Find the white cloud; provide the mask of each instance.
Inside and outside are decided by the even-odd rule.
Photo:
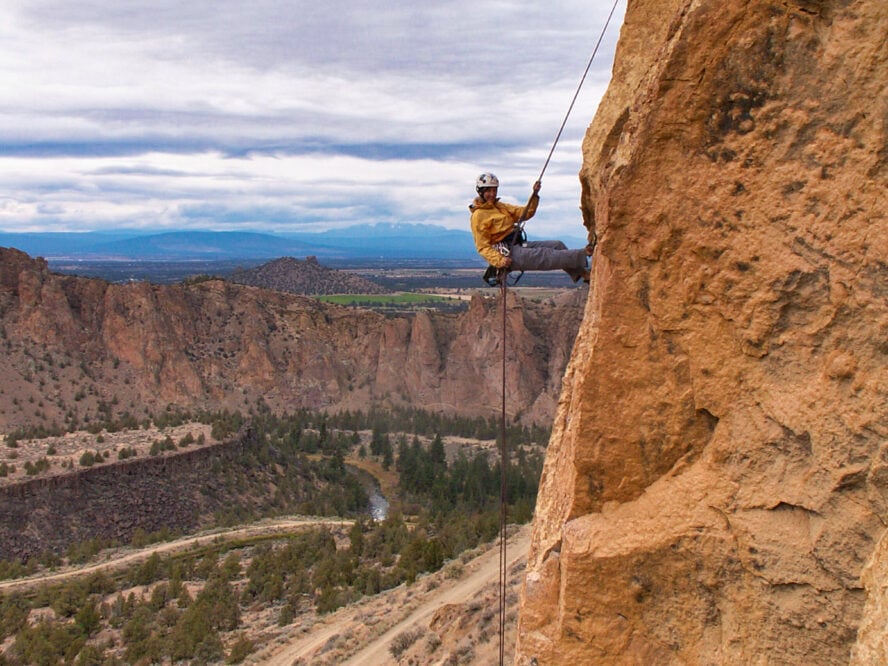
[[[474,179],[481,169],[499,173],[505,197],[523,202],[541,168],[611,4],[561,0],[546,4],[494,0],[481,5],[460,0],[398,6],[382,0],[334,0],[324,3],[271,0],[218,0],[213,3],[34,0],[13,0],[0,30],[0,84],[6,93],[0,104],[0,173],[5,189],[0,205],[0,230],[101,228],[107,225],[134,226],[279,229],[297,226],[339,226],[367,221],[420,221],[464,228]],[[541,232],[579,234],[580,140],[606,85],[621,16],[617,15],[544,179],[544,205],[536,221]]]

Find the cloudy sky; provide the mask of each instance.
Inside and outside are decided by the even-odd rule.
[[[524,203],[544,163],[609,12],[612,0],[504,0],[395,3],[383,0],[0,0],[0,89],[0,231],[75,231],[113,228],[251,230],[279,232],[321,230],[368,222],[427,223],[465,229],[476,175],[493,170],[503,182],[503,200]],[[583,235],[578,205],[581,138],[607,85],[626,0],[621,0],[544,178],[542,210],[528,228],[532,236]]]

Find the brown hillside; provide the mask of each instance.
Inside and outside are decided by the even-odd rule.
[[[475,296],[466,312],[456,315],[421,312],[412,317],[387,317],[368,311],[323,304],[314,299],[217,280],[169,286],[135,283],[121,285],[49,273],[45,262],[14,250],[0,248],[0,377],[0,429],[7,431],[18,426],[85,424],[88,420],[128,412],[138,419],[172,405],[241,410],[262,399],[275,410],[365,408],[375,405],[402,405],[455,414],[491,416],[500,410],[502,310],[495,297]],[[571,292],[558,304],[529,302],[508,294],[508,337],[514,364],[510,367],[508,412],[527,421],[548,422],[553,414],[563,372],[581,318],[585,292]]]
[[[389,293],[388,289],[368,279],[342,271],[332,269],[322,266],[315,257],[309,256],[304,261],[290,257],[284,257],[251,269],[241,269],[234,272],[229,279],[235,283],[303,295],[356,294],[378,294]]]

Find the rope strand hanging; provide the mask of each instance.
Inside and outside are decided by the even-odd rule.
[[[505,666],[505,640],[507,573],[507,505],[508,469],[509,461],[507,441],[506,407],[507,333],[507,283],[508,269],[500,269],[497,276],[502,304],[502,372],[500,428],[500,514],[499,547],[499,665]],[[537,180],[541,181],[549,164],[593,62],[618,4],[620,0],[615,0],[603,27],[550,150]],[[526,214],[531,202],[530,198],[517,223],[518,230],[522,230],[526,221]]]
[[[506,547],[507,533],[507,472],[508,456],[506,432],[506,386],[507,350],[506,344],[507,336],[507,281],[503,278],[500,282],[500,293],[502,304],[502,394],[500,429],[500,470],[501,474],[500,493],[500,529],[499,538],[500,542],[499,579],[499,627],[500,631],[499,662],[501,666],[504,664],[505,652],[505,629],[507,574],[507,551]]]

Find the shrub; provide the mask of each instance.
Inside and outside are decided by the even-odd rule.
[[[13,635],[23,627],[27,622],[30,608],[27,601],[21,597],[17,595],[4,598],[0,602],[0,640],[5,639],[9,635]]]
[[[449,579],[453,579],[460,578],[464,571],[463,565],[459,561],[455,561],[450,563],[445,570],[445,577]]]
[[[442,641],[440,637],[437,633],[430,633],[426,640],[426,649],[427,653],[431,654],[435,652],[441,645]]]
[[[226,662],[228,664],[237,664],[242,662],[254,649],[254,645],[252,641],[243,634],[241,634],[231,647]]]
[[[97,537],[72,544],[67,548],[66,555],[71,563],[82,563],[87,561],[92,558],[103,549],[112,546],[111,542]]]
[[[424,635],[425,631],[420,627],[413,627],[402,632],[395,637],[389,647],[389,651],[395,659],[399,659],[401,655],[421,637]]]
[[[133,447],[124,447],[118,451],[118,459],[125,460],[132,457],[136,457],[138,455],[136,449]]]
[[[75,623],[86,636],[90,636],[96,632],[101,626],[101,617],[93,602],[87,601],[76,613],[74,617]]]
[[[296,616],[296,610],[294,602],[290,599],[281,609],[278,620],[278,626],[282,627],[291,624],[294,620]]]
[[[131,574],[132,582],[136,585],[148,585],[162,578],[166,573],[166,567],[162,561],[158,553],[154,552],[151,556],[135,569]]]
[[[316,601],[316,609],[319,614],[323,615],[334,611],[349,602],[345,598],[345,594],[334,587],[323,587]]]
[[[74,625],[43,620],[32,626],[25,626],[18,634],[12,648],[12,654],[16,655],[19,661],[14,663],[41,664],[54,664],[62,660],[71,664],[85,643],[86,638],[78,633],[78,628]]]
[[[61,617],[68,618],[75,616],[87,602],[87,592],[76,582],[70,582],[55,589],[52,595],[51,603],[51,607],[56,614]]]
[[[41,471],[38,465],[33,463],[30,461],[26,461],[24,467],[25,473],[29,476],[33,476],[37,474]]]

